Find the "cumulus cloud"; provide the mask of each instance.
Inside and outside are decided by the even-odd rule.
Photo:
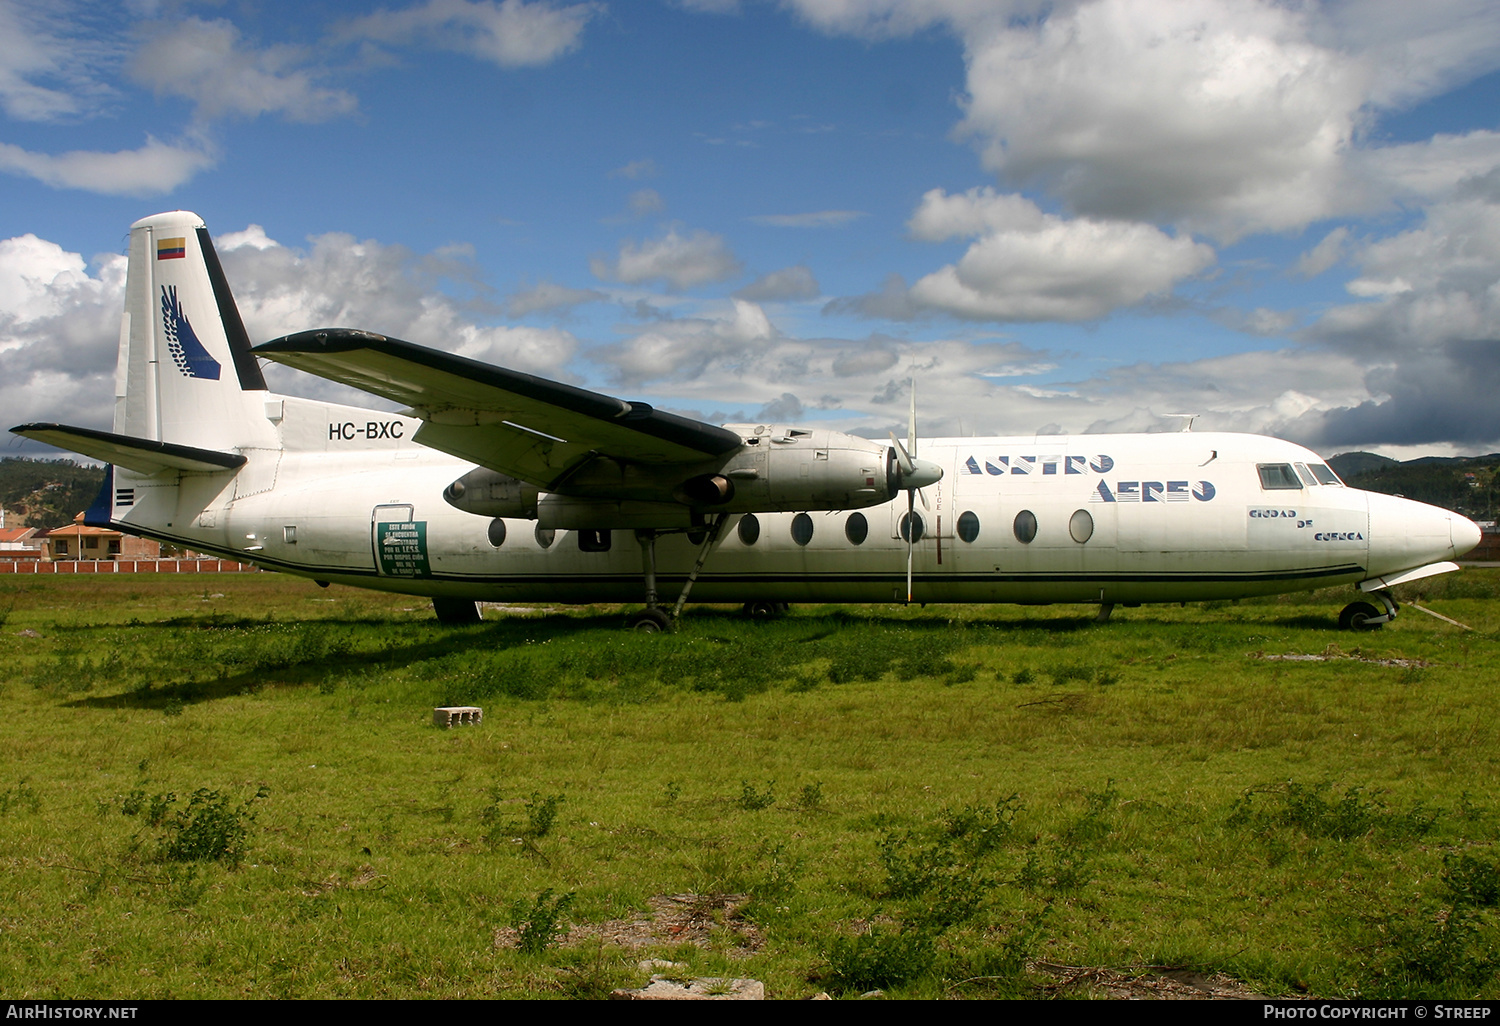
[[[277,111],[293,121],[314,122],[353,112],[357,103],[352,93],[315,86],[315,73],[306,67],[312,56],[303,48],[277,45],[259,51],[244,45],[235,26],[224,20],[206,21],[188,18],[154,25],[130,65],[131,76],[160,95],[175,95],[195,100],[198,118],[210,119],[233,113],[253,117]]]
[[[928,241],[978,236],[960,261],[923,277],[903,293],[900,281],[889,281],[880,293],[844,302],[835,308],[874,316],[909,317],[925,312],[940,312],[966,319],[996,321],[1092,320],[1155,296],[1167,294],[1182,279],[1202,272],[1215,261],[1213,249],[1188,237],[1174,237],[1149,224],[1080,218],[1071,220],[1045,213],[1024,197],[998,194],[988,187],[953,196],[938,188],[927,193],[908,224],[913,236]]]
[[[678,290],[689,289],[699,285],[728,279],[740,273],[741,264],[728,247],[722,236],[700,230],[684,237],[674,227],[663,237],[638,244],[626,242],[614,261],[597,256],[590,261],[591,271],[598,279],[633,284],[661,281]]]
[[[734,297],[759,302],[781,301],[813,298],[820,294],[820,286],[809,268],[799,264],[762,275],[749,285],[735,292]]]
[[[1080,213],[1098,217],[1167,221],[1232,239],[1247,232],[1294,228],[1337,210],[1350,196],[1343,165],[1375,70],[1366,63],[1309,41],[1306,20],[1296,9],[1246,0],[1182,0],[1167,5],[1140,0],[1098,0],[1054,11],[1050,17],[970,41],[969,98],[961,128],[980,143],[985,164],[1009,183],[1042,185]]]
[[[29,234],[0,241],[0,399],[13,423],[62,420],[87,426],[108,427],[112,417],[114,364],[124,292],[126,258],[114,255],[97,258],[92,275],[83,257]]]
[[[1500,391],[1500,204],[1477,188],[1468,197],[1432,205],[1421,226],[1366,244],[1353,255],[1361,274],[1345,285],[1351,295],[1368,299],[1330,309],[1306,333],[1306,341],[1360,363],[1368,398],[1356,404],[1303,417],[1292,429],[1322,445],[1339,446],[1372,442],[1405,445],[1450,441],[1486,446],[1500,440],[1500,409],[1494,398]]]
[[[258,341],[319,326],[354,326],[515,369],[561,378],[577,347],[577,339],[565,330],[485,325],[457,300],[433,287],[425,259],[403,247],[334,232],[313,238],[307,251],[290,248],[266,237],[264,231],[253,225],[245,232],[223,237],[219,250],[251,339]],[[278,370],[277,379],[289,391],[300,394],[324,387],[308,376]]]
[[[402,46],[413,41],[474,56],[505,68],[545,65],[578,47],[585,25],[604,9],[594,2],[560,5],[544,0],[528,3],[522,0],[429,0],[425,3],[395,11],[383,10],[351,21],[344,29],[348,36]]]
[[[961,39],[967,53],[967,91],[959,133],[977,142],[987,167],[1008,185],[1041,187],[1083,216],[1170,223],[1228,241],[1256,232],[1295,229],[1322,218],[1386,209],[1472,172],[1495,146],[1484,131],[1397,146],[1371,144],[1366,131],[1378,112],[1412,105],[1500,67],[1500,8],[1483,0],[1444,0],[1421,6],[1398,0],[1287,5],[1264,0],[1075,0],[1055,4],[1016,0],[976,3],[959,0],[789,0],[803,18],[823,30],[879,40],[943,25]]]
[[[94,151],[76,151],[55,155],[32,152],[9,143],[0,143],[0,171],[34,179],[54,188],[69,188],[111,195],[143,196],[170,192],[216,163],[216,157],[205,142],[170,145],[148,136],[145,145],[137,149],[110,153]]]

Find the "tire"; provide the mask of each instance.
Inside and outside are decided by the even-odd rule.
[[[762,601],[744,603],[743,614],[751,619],[760,621],[776,619],[783,615],[788,607],[785,603]]]
[[[465,626],[477,624],[483,620],[476,601],[452,598],[433,598],[432,603],[437,620],[445,626]]]
[[[645,633],[670,633],[672,629],[672,622],[670,617],[660,609],[647,609],[633,616],[629,622],[629,629]]]
[[[1341,630],[1358,631],[1368,631],[1378,629],[1384,624],[1378,622],[1370,622],[1383,614],[1373,605],[1365,602],[1354,602],[1345,607],[1339,615],[1339,626]]]

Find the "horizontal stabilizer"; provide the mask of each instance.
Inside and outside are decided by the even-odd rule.
[[[743,444],[736,432],[615,398],[365,331],[338,328],[299,332],[258,346],[254,354],[405,404],[426,422],[416,440],[546,489],[555,486],[581,461],[602,455],[650,465],[691,465],[735,451]]]
[[[243,455],[199,448],[185,445],[136,438],[99,430],[55,424],[35,423],[11,428],[13,433],[147,475],[170,469],[193,472],[218,472],[237,469],[247,461]]]

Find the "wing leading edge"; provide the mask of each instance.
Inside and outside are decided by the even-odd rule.
[[[419,442],[547,490],[554,490],[582,465],[601,456],[632,463],[665,466],[688,466],[723,458],[741,447],[742,439],[732,431],[554,381],[472,360],[374,333],[343,328],[303,331],[256,346],[256,355],[405,404],[425,422],[414,438]]]

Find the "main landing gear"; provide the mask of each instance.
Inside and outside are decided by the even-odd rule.
[[[1339,616],[1339,626],[1341,630],[1360,631],[1376,630],[1396,617],[1398,610],[1397,605],[1390,593],[1385,591],[1371,592],[1371,597],[1377,599],[1381,604],[1380,608],[1369,602],[1360,601],[1351,603],[1342,610]]]
[[[671,631],[710,552],[722,534],[722,529],[728,518],[728,514],[718,514],[704,533],[700,527],[688,532],[691,537],[702,532],[702,538],[697,559],[687,578],[670,614],[658,606],[655,548],[656,538],[660,532],[654,529],[640,529],[635,532],[642,551],[647,608],[631,617],[628,623],[630,629],[648,633],[663,633]]]
[[[743,614],[752,620],[763,621],[777,619],[785,615],[790,608],[788,604],[783,602],[759,601],[745,603],[743,607]]]
[[[433,597],[432,604],[436,617],[443,626],[465,626],[477,624],[482,621],[482,615],[476,602],[472,600],[444,597]]]

